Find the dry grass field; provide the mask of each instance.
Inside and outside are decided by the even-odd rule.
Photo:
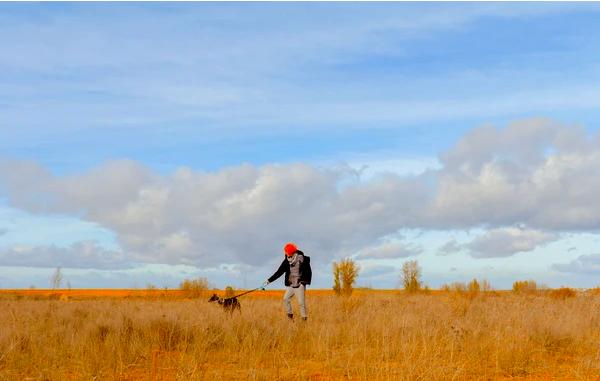
[[[189,299],[176,292],[123,292],[91,294],[74,290],[68,299],[56,293],[33,290],[25,293],[5,292],[0,295],[0,380],[600,380],[600,295],[589,292],[574,296],[548,293],[522,295],[494,292],[472,295],[449,292],[409,295],[398,292],[358,291],[349,298],[337,297],[326,291],[310,292],[307,298],[310,317],[308,321],[288,321],[283,312],[278,291],[262,292],[241,298],[242,312],[230,316],[204,298]]]

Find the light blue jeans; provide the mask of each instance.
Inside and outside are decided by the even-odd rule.
[[[300,307],[300,314],[303,318],[307,317],[306,307],[305,302],[305,285],[301,285],[297,288],[287,287],[283,300],[285,309],[288,314],[292,314],[293,313],[292,309],[291,300],[294,295],[298,296],[297,297],[298,303]]]

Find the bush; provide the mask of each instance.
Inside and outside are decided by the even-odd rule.
[[[441,291],[451,292],[455,292],[461,294],[467,294],[473,297],[483,292],[487,292],[492,290],[490,283],[486,279],[480,280],[474,279],[467,283],[461,282],[454,282],[449,284],[445,284],[441,286]]]
[[[235,289],[231,286],[227,286],[225,289],[225,298],[230,298],[235,296]]]
[[[461,282],[454,282],[447,284],[443,284],[440,289],[443,291],[450,292],[465,293],[467,290],[467,286],[465,283]]]
[[[549,292],[549,296],[555,299],[564,299],[571,298],[577,296],[577,292],[574,289],[566,287],[560,287],[562,288],[552,290]]]
[[[600,295],[600,287],[594,287],[596,288],[592,288],[587,291],[588,294],[593,295]]]
[[[522,281],[516,281],[514,282],[512,287],[512,291],[516,293],[536,293],[538,288],[537,283],[533,280],[526,280]]]
[[[200,297],[204,295],[209,288],[209,283],[206,278],[200,277],[200,278],[189,280],[191,279],[185,279],[180,283],[180,288],[184,293],[185,296],[190,297]]]
[[[468,283],[467,288],[469,293],[479,293],[481,289],[480,283],[476,280],[478,279],[474,279]]]

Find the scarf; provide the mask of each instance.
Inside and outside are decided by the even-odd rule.
[[[295,254],[291,257],[287,257],[287,259],[290,265],[291,266],[295,265],[298,259],[298,255],[297,253],[293,253]]]

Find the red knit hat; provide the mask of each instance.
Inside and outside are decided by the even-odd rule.
[[[284,247],[284,251],[286,255],[287,256],[291,256],[298,250],[296,245],[294,243],[288,242]]]

